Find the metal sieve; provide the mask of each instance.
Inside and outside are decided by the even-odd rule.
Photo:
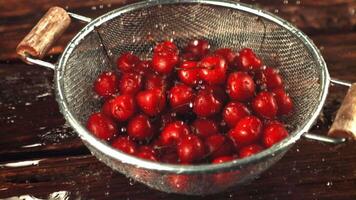
[[[241,3],[225,1],[191,0],[169,1],[158,0],[137,3],[114,10],[93,20],[84,16],[68,13],[70,17],[89,23],[71,40],[56,65],[35,58],[44,56],[50,45],[63,31],[68,25],[70,20],[62,16],[58,18],[49,12],[37,25],[32,31],[36,33],[26,37],[18,48],[18,52],[26,62],[52,68],[55,73],[55,87],[58,101],[62,113],[66,119],[76,131],[85,144],[98,159],[114,169],[148,186],[162,191],[185,194],[202,195],[220,192],[230,187],[247,182],[260,174],[281,158],[286,152],[303,134],[309,138],[335,143],[342,142],[346,139],[336,139],[307,133],[320,113],[327,95],[330,82],[350,86],[351,84],[331,79],[324,61],[320,53],[310,39],[300,31],[284,20],[272,14]],[[153,42],[149,38],[159,41],[172,39],[181,49],[191,38],[203,38],[209,41],[212,49],[223,47],[232,47],[236,50],[246,47],[253,48],[266,65],[277,67],[284,78],[287,89],[295,104],[295,111],[294,115],[286,119],[290,132],[290,136],[276,145],[254,156],[218,165],[203,164],[199,165],[173,165],[147,161],[123,153],[114,149],[104,141],[97,140],[85,127],[86,121],[91,113],[98,110],[101,104],[100,99],[93,98],[92,84],[97,76],[102,72],[108,70],[114,70],[116,58],[123,52],[131,51],[143,58],[149,58],[152,54]],[[50,38],[37,54],[32,53],[36,48],[21,52],[27,39],[32,46],[36,46],[36,40],[44,37]],[[66,12],[57,7],[55,14]],[[56,27],[47,26],[51,23],[57,23]],[[46,28],[40,28],[45,22]]]

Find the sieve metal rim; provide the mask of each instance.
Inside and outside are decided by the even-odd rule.
[[[101,16],[92,21],[83,28],[70,42],[65,49],[59,61],[58,66],[55,71],[55,80],[57,99],[61,111],[65,118],[80,136],[82,140],[107,156],[117,161],[136,166],[141,168],[179,174],[182,173],[186,174],[203,173],[211,173],[230,170],[243,168],[243,166],[258,162],[263,159],[267,159],[284,150],[297,141],[301,136],[309,130],[320,113],[326,99],[330,82],[330,78],[326,64],[318,49],[308,37],[301,31],[286,21],[269,12],[258,9],[246,4],[227,1],[203,0],[157,0],[155,1],[141,2],[133,4],[116,9]],[[314,59],[317,61],[321,71],[320,83],[321,91],[319,98],[319,105],[314,110],[302,126],[289,135],[290,136],[276,145],[260,153],[250,157],[229,162],[218,165],[205,164],[201,165],[176,165],[153,162],[134,157],[120,152],[114,149],[106,143],[97,139],[83,126],[79,122],[73,115],[68,108],[68,104],[64,94],[64,83],[62,78],[66,63],[72,52],[82,39],[97,27],[109,20],[131,11],[149,7],[169,4],[203,4],[234,9],[256,15],[273,22],[284,28],[300,39],[300,40],[310,52]]]

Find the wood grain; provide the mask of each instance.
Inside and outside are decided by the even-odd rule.
[[[132,1],[116,0],[108,1],[46,0],[29,1],[23,0],[0,0],[0,146],[0,199],[28,195],[38,198],[47,199],[54,195],[62,195],[63,200],[65,196],[71,199],[171,199],[285,199],[356,200],[356,146],[354,142],[336,146],[301,140],[275,165],[258,179],[247,185],[220,194],[203,197],[192,197],[168,194],[152,190],[139,183],[132,184],[127,178],[105,166],[92,156],[70,127],[66,125],[54,97],[53,80],[53,71],[37,66],[29,66],[16,59],[14,51],[17,44],[48,8],[54,5],[62,6],[73,12],[94,17]],[[274,12],[278,8],[278,14],[295,24],[309,35],[320,49],[327,63],[331,76],[356,83],[356,36],[354,11],[356,2],[352,0],[302,0],[300,4],[293,0],[289,0],[287,5],[281,0],[256,1],[248,0],[243,2],[252,3]],[[313,129],[316,133],[325,134],[346,91],[343,87],[332,87],[323,112]],[[73,24],[52,50],[51,56],[45,59],[54,62],[67,43],[84,24],[78,23]],[[29,166],[13,167],[17,164]]]

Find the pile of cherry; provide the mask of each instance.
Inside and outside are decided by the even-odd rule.
[[[275,68],[264,66],[261,61],[251,49],[246,48],[236,52],[229,48],[222,48],[211,52],[209,43],[205,40],[193,40],[180,52],[174,43],[167,41],[157,44],[154,49],[152,60],[143,61],[131,53],[124,53],[117,60],[118,71],[103,72],[96,80],[94,84],[94,91],[103,98],[103,105],[101,111],[91,115],[88,120],[87,127],[96,137],[110,142],[113,147],[123,152],[148,160],[175,164],[220,163],[250,156],[272,146],[288,136],[288,132],[280,119],[286,115],[290,115],[293,109],[293,104],[291,99],[285,91],[282,77]]]

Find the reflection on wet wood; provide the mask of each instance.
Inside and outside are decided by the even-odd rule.
[[[67,6],[70,11],[93,17],[132,1],[114,0],[64,1],[56,0],[52,1],[44,0],[33,1],[17,0],[0,0],[0,12],[0,163],[0,199],[24,195],[30,195],[40,198],[47,199],[51,195],[75,197],[101,199],[251,199],[356,199],[356,154],[356,144],[352,143],[336,146],[327,145],[309,141],[300,141],[287,153],[285,157],[257,180],[246,186],[234,188],[227,192],[202,198],[166,194],[152,190],[141,184],[131,182],[121,174],[114,172],[92,156],[73,131],[65,122],[59,111],[54,95],[52,71],[38,66],[29,66],[14,58],[14,47],[51,5]],[[288,4],[283,4],[284,0],[248,1],[242,1],[253,3],[274,12],[292,22],[301,28],[306,31],[320,49],[328,65],[330,73],[333,77],[356,82],[356,39],[355,24],[355,0],[326,0],[322,1],[302,0],[300,5],[294,0],[288,0]],[[337,108],[346,92],[345,88],[332,87],[322,116],[312,131],[325,134]],[[65,45],[84,24],[74,23],[52,50],[53,58],[47,57],[54,62]]]

